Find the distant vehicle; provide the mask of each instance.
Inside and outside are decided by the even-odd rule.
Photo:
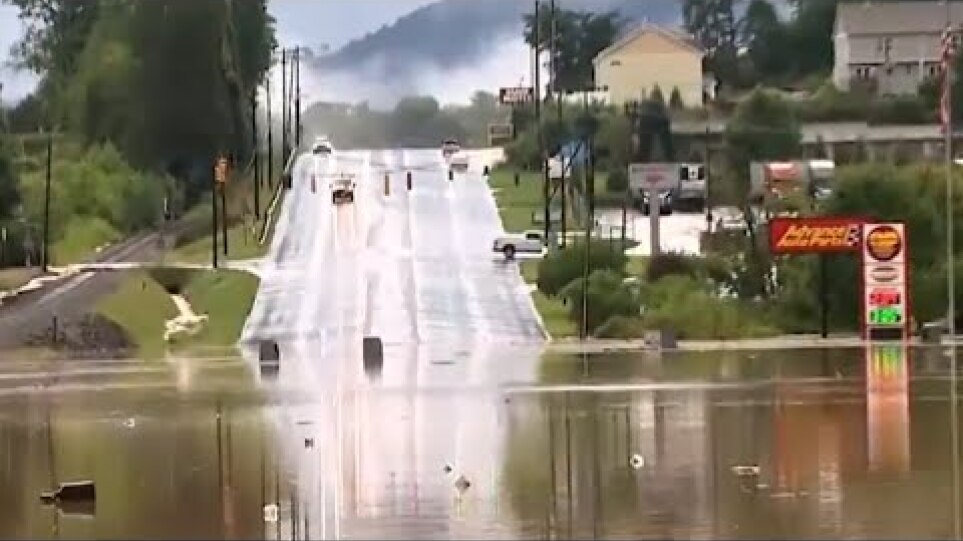
[[[446,159],[461,150],[460,144],[456,140],[452,139],[448,139],[443,142],[442,147],[442,154]]]
[[[508,261],[513,259],[516,253],[541,253],[543,249],[543,236],[542,232],[536,231],[527,231],[522,234],[510,234],[497,238],[493,244],[493,251],[497,253],[502,253]]]
[[[671,190],[667,190],[659,193],[659,215],[669,215],[673,214],[673,198]],[[644,215],[650,215],[650,208],[649,193],[645,191],[642,195],[641,205],[641,209]]]
[[[459,172],[464,172],[468,170],[469,166],[469,158],[467,154],[463,152],[459,151],[452,155],[449,162],[449,165],[452,170]]]
[[[334,150],[333,146],[328,138],[324,136],[317,137],[312,145],[312,154],[321,154],[328,155],[332,154]]]
[[[354,202],[355,181],[353,177],[347,175],[343,175],[332,182],[331,187],[333,204],[338,205]]]
[[[835,163],[831,160],[798,160],[781,162],[750,162],[750,198],[755,202],[761,202],[768,197],[782,199],[793,193],[800,193],[813,195],[818,198],[829,190],[834,181],[835,173]]]
[[[702,164],[695,163],[691,164],[685,163],[679,164],[679,181],[673,199],[673,205],[677,210],[690,209],[696,212],[703,212],[705,205],[707,188],[706,183],[706,167]]]
[[[742,232],[747,230],[747,224],[743,215],[742,211],[735,207],[719,207],[713,210],[716,219],[715,226],[716,231],[737,232]]]

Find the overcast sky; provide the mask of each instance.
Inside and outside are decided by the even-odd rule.
[[[269,9],[277,20],[278,41],[283,45],[303,45],[318,50],[324,45],[336,48],[351,40],[392,22],[402,15],[435,0],[269,0]],[[17,101],[31,91],[37,78],[29,73],[18,73],[8,66],[9,48],[22,35],[23,29],[17,17],[17,9],[0,1],[0,56],[4,61],[0,70],[0,81],[3,85],[2,98],[4,102]]]

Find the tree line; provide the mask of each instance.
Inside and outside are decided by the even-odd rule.
[[[33,70],[42,77],[37,91],[11,112],[11,130],[26,132],[46,130],[68,133],[87,145],[113,143],[133,167],[173,176],[190,202],[196,201],[206,185],[213,156],[219,152],[233,152],[239,161],[251,156],[250,101],[271,65],[275,43],[273,20],[267,12],[266,0],[212,0],[131,2],[119,0],[3,0],[17,7],[27,33],[13,48],[14,60],[21,68]]]
[[[275,41],[273,20],[267,12],[265,0],[152,0],[144,3],[119,0],[1,0],[16,7],[26,32],[11,50],[13,64],[41,76],[36,90],[0,116],[4,136],[0,145],[0,224],[9,234],[3,264],[23,263],[26,239],[33,237],[35,247],[43,215],[46,161],[44,133],[54,133],[52,178],[51,237],[54,262],[59,254],[83,255],[82,250],[158,223],[165,198],[183,208],[195,205],[209,189],[211,165],[217,153],[231,153],[240,166],[252,155],[251,104],[272,63]]]

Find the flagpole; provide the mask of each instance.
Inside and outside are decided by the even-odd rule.
[[[947,324],[951,364],[950,385],[951,449],[953,470],[952,493],[954,538],[959,539],[961,535],[960,508],[960,483],[959,430],[957,384],[957,356],[955,340],[955,287],[953,199],[953,121],[952,92],[954,56],[956,52],[953,39],[951,5],[949,0],[945,2],[946,27],[941,58],[944,63],[943,84],[940,113],[943,121],[945,158],[947,230],[946,234],[947,268]]]

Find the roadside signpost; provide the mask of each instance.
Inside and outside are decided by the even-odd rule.
[[[861,261],[861,304],[860,327],[865,340],[907,340],[911,333],[911,316],[908,286],[908,245],[904,223],[877,223],[857,217],[808,217],[796,218],[776,217],[769,222],[770,251],[776,255],[845,253],[859,253]],[[823,334],[826,335],[827,301],[826,285],[822,285]]]
[[[499,89],[499,102],[504,105],[516,105],[534,102],[534,87],[523,87],[504,87]]]
[[[633,163],[628,165],[628,172],[629,186],[637,190],[637,196],[640,200],[648,193],[650,226],[650,255],[655,256],[661,252],[659,224],[661,205],[660,193],[670,190],[675,186],[678,180],[678,166],[674,163]]]

